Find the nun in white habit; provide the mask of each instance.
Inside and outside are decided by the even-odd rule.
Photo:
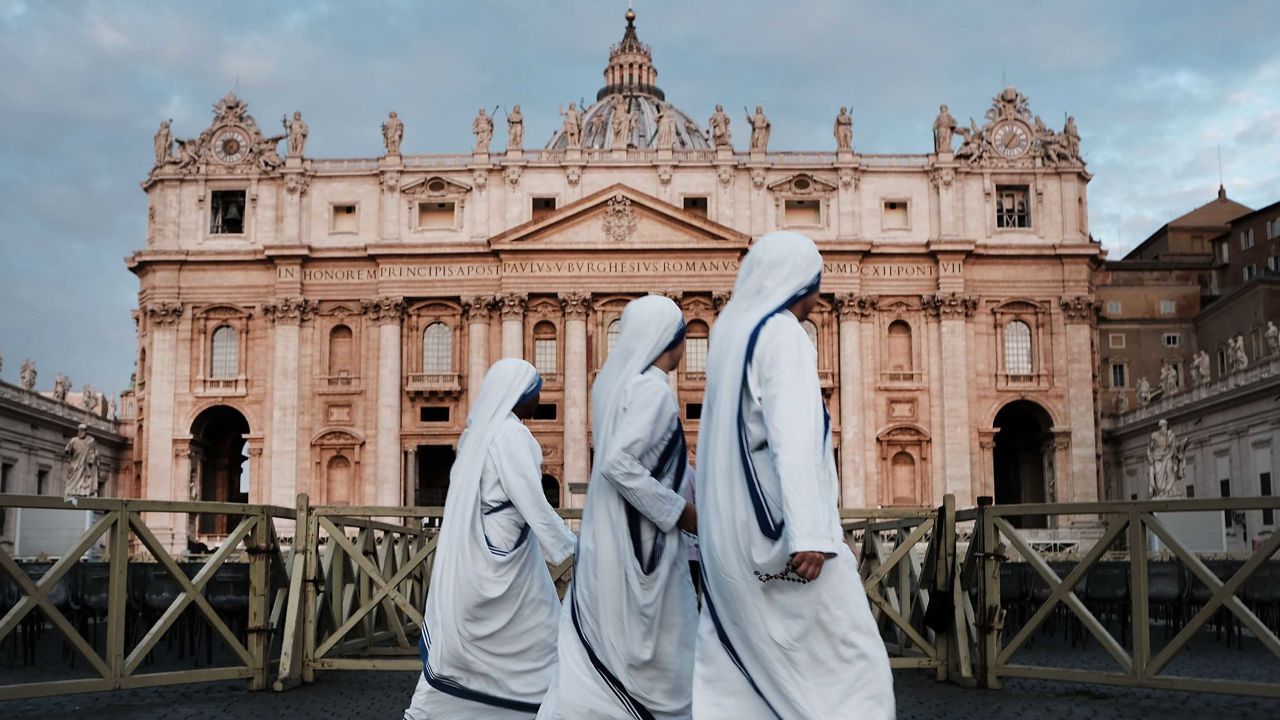
[[[687,469],[687,450],[677,406],[666,374],[680,363],[684,346],[684,321],[679,307],[663,296],[647,296],[630,302],[622,315],[620,334],[592,388],[592,422],[595,456],[581,525],[573,579],[560,622],[558,678],[543,705],[539,720],[564,719],[674,720],[691,718],[693,652],[698,614],[681,530],[696,532],[696,512],[680,493]]]
[[[695,665],[693,715],[697,720],[770,718],[818,720],[894,718],[895,704],[888,658],[857,572],[856,560],[843,540],[838,513],[838,490],[829,425],[817,377],[816,352],[800,323],[816,303],[823,261],[812,240],[795,232],[774,232],[757,241],[743,261],[733,295],[712,329],[705,396],[698,442],[699,541],[704,592]]]
[[[419,645],[424,667],[405,720],[468,719],[533,719],[554,675],[559,600],[545,562],[561,563],[571,555],[576,539],[546,500],[541,488],[541,448],[520,419],[533,416],[542,382],[534,367],[521,359],[502,359],[491,366],[471,407],[452,471]]]

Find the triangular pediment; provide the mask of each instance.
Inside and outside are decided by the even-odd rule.
[[[746,250],[751,239],[748,235],[677,207],[655,197],[621,184],[615,184],[557,210],[548,216],[519,225],[491,238],[490,245],[494,250],[551,249],[596,250],[692,249]]]
[[[400,192],[406,195],[425,198],[454,196],[467,193],[471,190],[471,186],[463,182],[450,178],[438,175],[433,175],[420,178],[404,185],[400,188]]]

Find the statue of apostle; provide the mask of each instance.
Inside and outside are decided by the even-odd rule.
[[[1268,321],[1264,334],[1265,343],[1268,355],[1273,356],[1280,355],[1280,330],[1273,321]]]
[[[835,138],[838,152],[851,152],[853,140],[852,118],[847,107],[842,105],[835,120],[833,133]]]
[[[559,113],[564,116],[563,128],[563,132],[566,139],[568,149],[581,149],[581,117],[579,112],[576,107],[575,103],[571,102],[568,106],[567,110],[563,109]]]
[[[519,104],[516,104],[507,115],[508,133],[508,150],[517,150],[522,148],[524,131],[523,124],[523,115]]]
[[[1179,485],[1184,471],[1184,448],[1178,441],[1173,431],[1169,429],[1167,420],[1162,419],[1159,423],[1158,429],[1151,434],[1146,455],[1148,470],[1150,494],[1152,498],[1180,497]]]
[[[388,118],[381,126],[387,156],[398,156],[400,153],[400,146],[402,141],[404,130],[403,122],[398,118],[396,111],[391,111]]]
[[[612,149],[625,149],[630,143],[633,119],[628,102],[622,95],[615,96],[614,106],[611,118],[612,128]]]
[[[288,137],[287,157],[303,157],[305,144],[309,131],[307,124],[302,119],[300,111],[295,111],[292,120],[286,117],[282,121]]]
[[[763,112],[762,106],[757,105],[754,114],[747,115],[747,121],[751,128],[750,141],[750,151],[755,152],[766,152],[771,131],[771,123]]]
[[[493,120],[486,112],[484,108],[480,108],[476,117],[473,122],[472,131],[475,136],[476,140],[474,151],[477,154],[488,154],[490,143],[492,139],[494,128]]]
[[[722,105],[716,105],[715,111],[709,120],[709,124],[711,132],[711,139],[714,146],[718,149],[723,147],[731,149],[731,135],[729,129],[730,119],[724,111]]]
[[[29,358],[25,359],[20,369],[20,383],[23,388],[28,391],[32,391],[35,386],[37,374],[35,363]]]
[[[1166,359],[1162,363],[1159,382],[1163,397],[1167,398],[1177,393],[1179,384],[1177,371],[1171,362]]]
[[[656,125],[656,148],[660,150],[670,150],[674,148],[676,139],[675,112],[673,107],[667,103],[661,103]]]
[[[82,423],[78,425],[77,434],[69,440],[64,449],[64,453],[69,459],[64,490],[64,495],[70,497],[91,497],[97,494],[97,452],[95,439],[87,434],[87,426]]]
[[[954,133],[957,125],[955,118],[950,114],[948,106],[943,103],[933,124],[933,130],[936,153],[951,153]]]
[[[162,167],[171,160],[171,151],[173,139],[171,132],[171,120],[161,121],[159,128],[154,137],[154,144],[155,162],[157,166]]]

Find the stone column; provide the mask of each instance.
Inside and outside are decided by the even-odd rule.
[[[868,494],[867,474],[864,465],[864,428],[867,422],[864,412],[862,353],[861,340],[863,319],[869,317],[876,310],[876,297],[847,293],[836,297],[836,305],[839,315],[840,441],[841,487],[841,505],[845,507],[869,507],[877,504]]]
[[[416,490],[418,483],[417,447],[411,447],[404,450],[404,473],[405,477],[404,488],[404,497],[403,504],[406,506],[412,506],[416,504]]]
[[[150,500],[183,500],[188,496],[184,479],[180,491],[174,472],[174,435],[186,435],[187,429],[175,426],[175,402],[178,342],[178,324],[184,308],[180,302],[151,302],[144,307],[147,316],[151,347],[147,355],[146,402],[146,436],[147,450],[143,489],[144,497]],[[185,550],[185,544],[173,546],[174,535],[186,521],[179,515],[154,515],[147,522],[155,532],[159,541],[175,551]]]
[[[957,506],[967,507],[973,504],[978,485],[972,477],[971,458],[971,424],[968,389],[971,380],[969,376],[967,320],[977,308],[977,300],[954,292],[937,294],[926,299],[926,307],[936,312],[940,322],[941,388],[943,419],[943,454],[945,458],[946,490],[956,496]]]
[[[262,310],[271,323],[273,339],[271,425],[268,435],[270,472],[270,492],[267,502],[289,508],[296,503],[298,464],[299,360],[300,326],[314,311],[314,303],[302,297],[284,297],[266,304]]]
[[[478,393],[489,364],[489,327],[490,309],[494,303],[493,296],[467,296],[461,298],[468,323],[468,352],[467,381],[468,403],[474,400]]]
[[[502,324],[502,358],[524,358],[524,329],[523,324],[527,303],[527,293],[507,293],[497,298],[497,304],[500,309]]]
[[[563,450],[564,454],[563,487],[568,488],[588,482],[590,465],[588,443],[587,395],[588,385],[586,335],[586,319],[590,303],[590,294],[582,292],[568,292],[559,294],[565,317],[564,375],[564,401]]]
[[[405,302],[396,296],[363,301],[364,310],[378,327],[379,350],[378,354],[376,430],[374,485],[374,503],[383,506],[396,506],[403,496],[401,469],[401,408],[402,386],[401,361],[401,325],[405,311]]]
[[[1090,296],[1062,297],[1060,304],[1066,324],[1067,388],[1068,421],[1070,425],[1070,470],[1059,471],[1059,477],[1070,478],[1069,487],[1058,486],[1059,502],[1089,502],[1098,500],[1098,483],[1096,449],[1096,424],[1094,398],[1094,381],[1093,342],[1098,303]]]
[[[177,501],[200,500],[201,491],[199,473],[194,471],[198,465],[198,458],[193,461],[190,440],[174,441],[172,449],[174,478],[173,483],[176,491],[178,486],[185,485],[181,495],[176,495],[170,499]],[[174,553],[185,552],[188,546],[188,538],[197,532],[196,523],[197,516],[193,514],[174,513],[171,540],[168,544],[168,549]],[[163,538],[156,538],[163,542]]]

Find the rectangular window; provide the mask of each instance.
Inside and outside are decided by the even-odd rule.
[[[708,338],[704,337],[691,337],[686,339],[685,358],[684,356],[686,373],[705,373],[706,369],[706,362],[708,347]]]
[[[1260,490],[1259,494],[1264,497],[1268,497],[1272,495],[1272,488],[1271,473],[1269,471],[1260,473],[1259,478],[1260,486]],[[1263,524],[1268,525],[1274,524],[1274,509],[1270,508],[1265,508],[1262,512],[1262,520]]]
[[[1218,373],[1220,376],[1226,374],[1227,369],[1226,364],[1226,351],[1223,349],[1219,349],[1216,354]]]
[[[215,190],[210,193],[210,234],[243,234],[246,205],[246,190]]]
[[[420,202],[418,206],[418,229],[430,230],[453,229],[455,220],[455,202]]]
[[[1111,387],[1119,389],[1127,387],[1127,365],[1120,363],[1113,363],[1111,366]]]
[[[556,198],[552,197],[534,197],[531,201],[531,220],[536,221],[540,220],[553,213],[556,209]]]
[[[447,423],[450,419],[450,408],[447,406],[425,406],[420,409],[420,421],[424,423]]]
[[[1181,339],[1180,333],[1164,333],[1162,337],[1163,346],[1171,348],[1179,347]]]
[[[1231,497],[1230,479],[1220,479],[1220,496],[1223,498],[1227,498]],[[1225,527],[1229,528],[1233,527],[1233,523],[1232,519],[1233,511],[1229,510],[1224,510],[1224,519]]]
[[[534,364],[539,373],[546,374],[557,374],[557,341],[552,337],[551,339],[535,339],[534,344]]]
[[[1185,486],[1185,497],[1189,499],[1195,499],[1195,488],[1194,484],[1189,484]]]
[[[685,415],[687,420],[700,420],[702,408],[702,403],[686,403],[686,411]]]
[[[1111,333],[1108,337],[1109,347],[1113,349],[1124,349],[1126,346],[1126,336],[1122,333]]]
[[[1266,261],[1266,269],[1270,272],[1275,273],[1280,272],[1280,255],[1270,255]]]
[[[13,464],[5,463],[0,465],[0,493],[8,493]]]
[[[1106,308],[1107,315],[1119,315],[1122,311],[1122,302],[1115,300],[1107,301]]]
[[[1248,282],[1252,280],[1256,277],[1257,273],[1256,265],[1252,264],[1249,264],[1242,268],[1244,282]]]
[[[44,495],[46,491],[49,473],[49,470],[45,468],[37,469],[36,488],[36,495]]]
[[[1176,311],[1176,303],[1172,300],[1162,300],[1160,303],[1160,313],[1163,315],[1174,315]]]
[[[556,420],[558,407],[556,403],[544,404],[540,403],[536,408],[533,419],[536,420]]]
[[[1031,224],[1030,211],[1028,200],[1028,188],[1024,186],[997,186],[997,195],[996,216],[998,228],[1029,228]]]
[[[709,213],[709,204],[707,196],[688,196],[683,198],[683,209],[688,212],[704,217],[708,217]]]
[[[358,232],[357,213],[357,209],[355,204],[334,204],[332,210],[330,232],[334,234],[354,234]]]
[[[882,219],[882,229],[889,230],[909,230],[909,203],[905,200],[888,200],[883,202]]]
[[[820,226],[821,222],[820,200],[787,200],[784,204],[784,227],[805,227]]]
[[[1240,245],[1242,250],[1246,250],[1254,247],[1254,236],[1253,229],[1252,228],[1240,232]]]

